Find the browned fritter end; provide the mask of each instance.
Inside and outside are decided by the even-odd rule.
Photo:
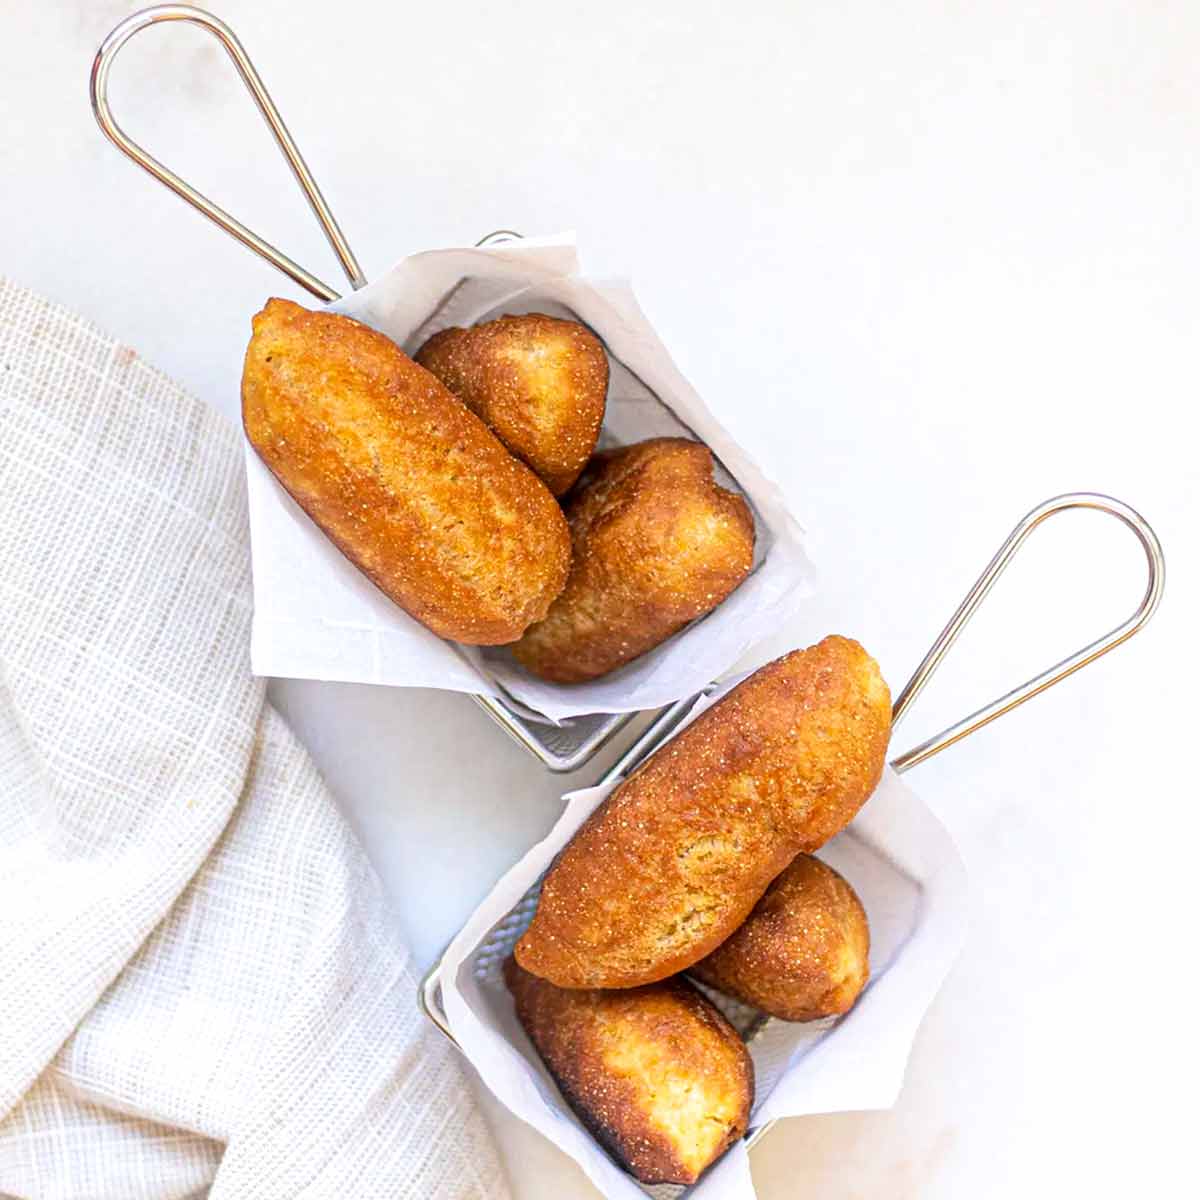
[[[609,374],[608,358],[600,341],[582,324],[537,313],[501,317],[470,328],[449,328],[434,335],[418,351],[415,360],[439,378],[445,386],[487,423],[511,452],[527,463],[557,496],[569,490],[594,450],[604,415]]]
[[[753,1101],[753,1065],[741,1038],[710,1002],[682,978],[622,992],[563,990],[529,973],[511,959],[505,965],[505,979],[514,1000],[518,1018],[568,1103],[591,1133],[642,1183],[692,1183],[746,1130]]]
[[[848,823],[880,781],[890,729],[890,696],[874,662],[856,641],[835,636],[762,667],[653,755],[590,815],[547,872],[534,918],[515,949],[521,965],[564,988],[632,988],[685,970],[717,948],[746,918],[774,878],[802,851],[814,850]]]
[[[878,785],[884,769],[892,727],[891,694],[876,661],[857,640],[831,634],[807,651],[795,651],[780,661],[785,663],[797,655],[805,655],[804,672],[810,681],[810,696],[826,698],[818,734],[810,746],[810,763],[819,764],[824,793],[822,800],[806,807],[799,850],[812,853],[847,826]],[[838,749],[832,761],[821,761],[821,745],[835,745]]]
[[[702,443],[680,438],[656,438],[596,456],[565,504],[572,535],[573,564],[566,586],[543,622],[531,627],[512,650],[518,661],[534,674],[553,682],[580,682],[600,677],[650,651],[692,621],[708,614],[729,596],[752,570],[755,537],[753,517],[745,498],[714,483],[712,453]]]
[[[713,952],[689,969],[693,977],[770,1015],[789,1021],[809,1021],[848,1012],[869,980],[869,925],[861,901],[848,882],[832,868],[810,855],[802,854],[772,883],[744,923]]]
[[[474,645],[514,642],[529,624],[542,618],[565,582],[570,560],[570,532],[556,501],[539,479],[507,451],[481,421],[385,336],[343,315],[309,311],[287,300],[273,299],[254,318],[242,378],[242,418],[249,442],[280,483],[340,550],[391,599],[438,635]]]

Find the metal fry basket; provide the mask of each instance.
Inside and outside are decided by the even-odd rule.
[[[889,766],[900,775],[1007,713],[1115,648],[1143,627],[1158,607],[1165,580],[1165,560],[1156,533],[1134,509],[1111,497],[1090,493],[1073,493],[1052,498],[1033,509],[1014,528],[961,603],[893,703],[893,726],[905,717],[977,609],[1030,534],[1051,516],[1072,509],[1094,509],[1119,519],[1139,540],[1147,562],[1147,585],[1141,602],[1129,618],[1101,637],[940,732],[892,759]],[[786,1024],[707,988],[707,992],[752,1049],[760,1097],[768,1095],[786,1065],[774,1033]],[[532,885],[510,913],[490,931],[473,955],[472,970],[480,981],[492,981],[533,916],[543,876]],[[629,775],[673,735],[698,697],[691,697],[666,709],[597,783],[614,783]],[[417,997],[424,1014],[454,1043],[455,1038],[441,1001],[443,960],[439,959],[424,977]],[[686,1189],[658,1184],[645,1190],[657,1200],[681,1196]],[[744,1140],[751,1147],[775,1124],[770,1121],[751,1125]],[[838,1018],[812,1023],[818,1035],[836,1026]]]
[[[122,47],[137,33],[159,23],[181,21],[198,26],[216,38],[224,48],[254,100],[337,257],[352,288],[358,290],[368,283],[343,233],[255,67],[232,29],[212,14],[190,5],[160,5],[135,13],[117,25],[102,43],[92,65],[90,90],[93,112],[103,132],[122,152],[236,240],[253,251],[321,301],[328,302],[342,298],[338,292],[232,216],[143,149],[123,131],[113,116],[107,95],[111,67]],[[529,718],[518,703],[478,694],[473,697],[512,738],[554,772],[571,772],[586,763],[613,735],[635,717],[636,713],[590,714],[570,718],[557,725]],[[519,238],[512,230],[498,230],[479,240],[479,247]]]

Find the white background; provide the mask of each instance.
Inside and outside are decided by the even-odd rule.
[[[786,1122],[753,1153],[761,1197],[833,1199],[1182,1192],[1193,1151],[1184,1090],[1195,1073],[1194,919],[1197,470],[1192,411],[1196,402],[1200,9],[1190,2],[1090,0],[890,3],[398,4],[391,0],[226,0],[219,6],[253,55],[370,277],[417,249],[467,242],[500,225],[538,234],[575,227],[592,270],[633,274],[643,302],[683,369],[728,427],[784,488],[813,535],[823,591],[775,651],[839,631],[863,640],[897,689],[1009,527],[1035,502],[1065,489],[1107,490],[1137,506],[1162,534],[1170,566],[1165,605],[1149,629],[1113,656],[910,775],[959,838],[977,897],[968,949],[924,1024],[897,1109]],[[91,317],[233,418],[249,318],[269,293],[304,297],[133,167],[99,136],[87,108],[86,75],[98,40],[132,6],[111,0],[0,0],[0,270]],[[560,787],[461,696],[284,683],[273,694],[309,744],[389,882],[418,958],[430,961],[497,875],[554,821]],[[333,283],[337,268],[229,66],[203,34],[177,26],[145,33],[115,70],[113,101],[132,135]],[[1036,535],[896,741],[899,750],[1117,622],[1140,598],[1143,570],[1134,540],[1102,516],[1066,515]],[[495,1123],[521,1200],[591,1196],[573,1164],[513,1120]]]

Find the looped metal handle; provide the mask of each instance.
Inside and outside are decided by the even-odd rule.
[[[117,53],[135,34],[159,22],[184,21],[206,30],[222,44],[258,107],[354,289],[365,286],[365,277],[304,159],[245,50],[230,27],[210,13],[189,5],[160,5],[137,12],[118,24],[100,46],[93,64],[90,87],[93,112],[104,134],[130,158],[213,222],[321,300],[338,300],[338,292],[302,267],[203,195],[128,137],[113,118],[108,98],[108,76]]]
[[[1091,493],[1068,493],[1043,502],[1024,517],[1008,537],[938,637],[894,703],[893,724],[897,724],[919,696],[966,625],[1027,538],[1043,522],[1058,513],[1072,509],[1091,509],[1104,512],[1123,522],[1138,538],[1147,559],[1148,577],[1146,590],[1140,605],[1130,617],[1107,634],[893,760],[891,766],[898,772],[906,771],[1020,705],[1115,648],[1139,630],[1148,621],[1160,601],[1165,580],[1165,563],[1162,547],[1154,531],[1133,508],[1109,496]]]

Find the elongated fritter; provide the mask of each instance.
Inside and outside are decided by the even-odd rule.
[[[566,586],[544,620],[532,626],[512,650],[518,661],[534,674],[553,682],[576,682],[598,678],[652,649],[688,623],[712,611],[746,578],[752,567],[755,536],[753,518],[744,498],[715,484],[711,451],[701,443],[679,438],[652,439],[597,456],[565,504],[573,543],[573,563]]]
[[[583,324],[536,313],[503,317],[469,328],[449,328],[434,335],[418,350],[415,360],[440,379],[448,389],[484,420],[508,449],[531,467],[557,496],[567,491],[583,469],[595,447],[605,411],[609,371],[607,356],[600,341]]]
[[[890,695],[876,664],[857,642],[832,635],[812,648],[793,652],[759,669],[657,752],[597,808],[562,851],[545,878],[534,919],[514,950],[521,966],[565,988],[624,988],[652,982],[686,969],[716,949],[743,922],[771,882],[798,853],[814,851],[849,822],[879,782],[890,731]]]
[[[565,582],[570,558],[569,530],[553,495],[527,467],[511,456],[481,421],[386,337],[345,316],[307,310],[287,300],[273,299],[255,316],[242,379],[243,422],[249,441],[276,478],[341,551],[389,597],[436,634],[469,644],[511,643],[546,612]]]
[[[506,981],[515,1001],[518,1018],[572,1108],[597,1139],[642,1183],[691,1183],[745,1131],[753,1101],[753,1063],[740,1037],[713,1005],[682,978],[620,992],[564,990],[526,972],[510,959],[504,968]]]
[[[869,977],[869,930],[866,914],[856,893],[841,875],[815,857],[802,853],[774,880],[745,921],[726,941],[688,970],[693,977],[771,1015],[789,1021],[807,1021],[845,1013],[853,1006]]]

